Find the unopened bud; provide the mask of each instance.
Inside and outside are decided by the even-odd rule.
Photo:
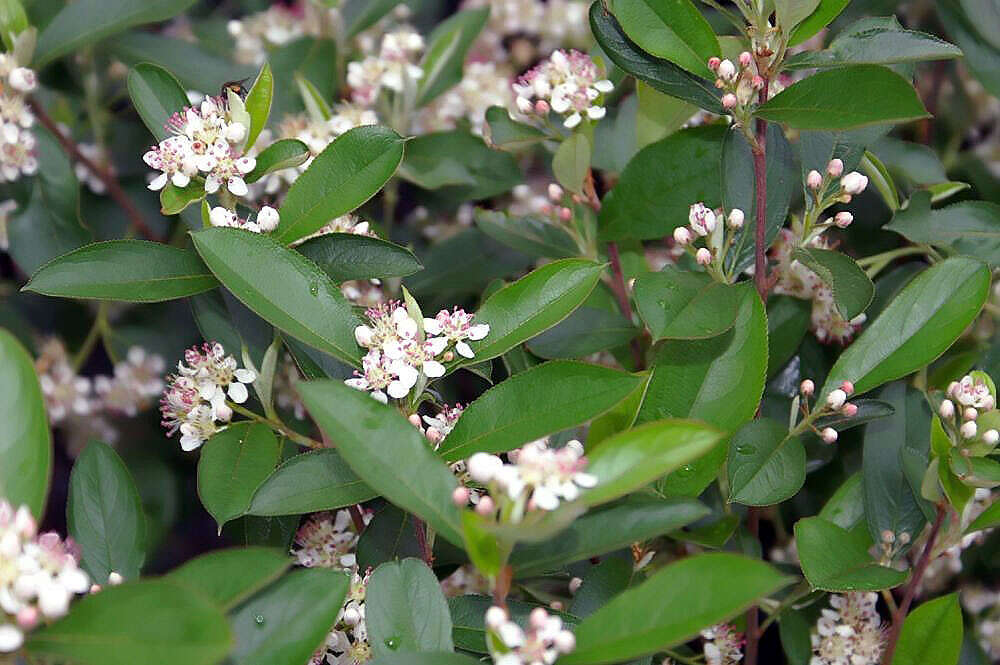
[[[124,580],[123,576],[119,573],[115,571],[110,571],[108,578],[108,584],[115,586],[122,584]]]
[[[442,359],[446,362],[451,362],[454,358],[454,354],[451,350],[447,351],[443,354]]]
[[[983,411],[988,411],[993,409],[995,405],[995,401],[992,395],[986,395],[982,400],[982,407],[981,407]]]
[[[535,104],[534,108],[536,113],[543,115],[547,115],[550,109],[550,105],[544,100],[538,100]]]
[[[89,589],[89,593],[92,594],[100,592],[102,589],[101,585],[96,584],[92,584]]]
[[[882,542],[886,544],[891,544],[895,542],[896,538],[892,530],[887,529],[882,531],[881,536]]]
[[[846,400],[847,396],[845,391],[841,389],[835,389],[828,394],[827,399],[827,405],[834,410],[838,410],[842,407]]]
[[[905,545],[909,543],[911,539],[911,535],[907,532],[901,532],[898,536],[898,542],[903,545]]]
[[[843,161],[838,158],[834,158],[827,164],[827,173],[834,178],[839,178],[843,174],[844,166]]]
[[[561,207],[559,211],[559,218],[563,221],[570,221],[572,218],[572,212],[570,208],[566,207]]]
[[[821,432],[821,437],[824,442],[828,444],[831,444],[836,442],[838,438],[838,433],[834,428],[826,427]]]
[[[738,100],[734,93],[728,93],[722,96],[721,102],[724,108],[731,109],[737,106]]]
[[[801,382],[800,386],[800,390],[802,394],[808,397],[812,395],[815,390],[815,386],[814,382],[810,379],[806,379]]]
[[[467,506],[470,494],[469,489],[463,486],[460,486],[455,488],[452,494],[452,499],[454,504],[459,507]]]
[[[33,606],[25,606],[18,611],[16,615],[16,621],[21,628],[30,629],[37,625],[39,618],[39,610]]]
[[[421,427],[421,420],[419,414],[411,414],[408,418],[409,423],[420,430]]]
[[[556,183],[550,183],[548,186],[548,195],[550,199],[554,202],[559,202],[563,199],[564,191],[562,187]]]
[[[961,435],[966,439],[970,439],[976,436],[977,430],[977,426],[975,422],[970,420],[966,422],[961,426],[960,431]]]
[[[977,410],[973,407],[967,407],[963,412],[963,420],[968,421],[973,421],[977,419],[979,414]]]
[[[485,623],[487,627],[495,630],[505,623],[507,620],[507,612],[500,607],[496,606],[491,606],[487,611],[485,617]]]
[[[752,63],[752,55],[747,50],[739,54],[739,61],[740,65],[744,68],[749,67]]]
[[[834,218],[834,223],[837,227],[842,228],[846,228],[852,224],[854,218],[852,214],[846,211],[841,211],[836,214]]]
[[[721,59],[718,57],[711,57],[708,61],[708,68],[713,71],[716,71],[719,67],[721,63]]]
[[[816,170],[811,170],[807,176],[806,181],[808,188],[813,190],[817,190],[821,187],[823,180],[822,175]]]
[[[947,391],[946,391],[948,395],[953,397],[957,396],[957,393],[960,387],[960,383],[956,381],[952,381],[948,386]]]
[[[848,380],[844,380],[841,384],[841,389],[848,395],[853,394],[855,388],[853,383]]]
[[[763,78],[759,75],[754,75],[752,79],[751,84],[753,88],[759,90],[763,88],[765,83]]]
[[[866,188],[868,184],[868,178],[857,171],[853,171],[844,176],[841,180],[841,185],[845,193],[849,195],[856,195],[862,193]]]
[[[858,412],[858,406],[853,403],[847,403],[842,407],[841,412],[845,417],[854,417]]]
[[[949,419],[953,417],[955,413],[955,409],[954,404],[951,400],[946,399],[942,401],[942,402],[939,408],[939,414],[942,418]]]
[[[707,265],[711,263],[712,259],[712,255],[710,251],[706,248],[700,248],[696,253],[696,260],[699,265]]]
[[[493,499],[487,495],[482,497],[481,497],[475,508],[475,512],[482,516],[488,516],[493,514],[495,510],[495,505]]]
[[[720,78],[724,81],[731,81],[735,78],[737,71],[736,67],[733,62],[727,59],[721,61],[717,69],[717,72]]]
[[[983,433],[982,437],[984,442],[989,445],[993,445],[1000,441],[1000,433],[995,429],[990,429]]]
[[[438,444],[443,438],[441,433],[437,428],[431,427],[426,430],[425,435],[430,443],[434,444]]]
[[[569,582],[568,586],[570,594],[574,594],[578,591],[581,586],[583,582],[582,578],[578,577],[573,577]]]
[[[745,218],[744,212],[741,209],[735,208],[730,211],[728,218],[728,222],[731,228],[736,229],[742,228]]]
[[[686,245],[692,240],[692,236],[689,230],[685,227],[677,227],[673,233],[673,237],[676,243],[680,245]]]
[[[558,652],[563,653],[571,653],[575,648],[576,644],[574,634],[567,630],[562,630],[556,634],[553,644]]]

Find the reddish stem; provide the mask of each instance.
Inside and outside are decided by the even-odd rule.
[[[348,506],[348,510],[355,528],[359,535],[364,531],[366,526],[364,520],[363,515],[358,504]]]
[[[758,649],[761,632],[759,628],[759,613],[758,608],[755,604],[747,612],[746,618],[747,624],[745,658],[745,665],[756,665],[758,657]],[[754,540],[759,540],[759,526],[760,512],[759,508],[750,506],[747,513],[747,526]]]
[[[75,142],[63,134],[57,125],[34,98],[29,98],[28,103],[34,114],[42,125],[54,136],[66,153],[74,160],[82,164],[104,184],[108,193],[124,211],[132,226],[136,229],[148,240],[157,240],[156,235],[146,223],[142,214],[121,187],[116,177],[103,167],[82,154]]]
[[[766,161],[766,140],[767,128],[765,119],[757,118],[756,123],[756,145],[752,148],[755,183],[756,222],[755,231],[755,268],[754,281],[761,298],[766,304],[768,288],[766,249],[766,216],[767,184]],[[768,79],[764,77],[764,85],[760,92],[760,103],[764,104],[767,100],[768,94]]]
[[[432,566],[434,558],[432,551],[427,540],[426,524],[419,518],[414,515],[414,529],[419,549],[420,549],[422,558],[428,566]]]

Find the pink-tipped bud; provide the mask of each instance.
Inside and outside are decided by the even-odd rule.
[[[737,106],[738,100],[735,94],[731,93],[728,93],[723,96],[721,100],[723,107],[727,109],[731,109]]]
[[[845,193],[849,195],[856,195],[862,193],[866,188],[868,184],[868,178],[857,171],[853,171],[843,176],[841,180],[841,185]]]
[[[549,114],[550,106],[545,100],[538,100],[534,106],[535,112],[541,115]]]
[[[486,496],[481,497],[475,508],[475,512],[482,516],[487,516],[492,515],[495,511],[495,504],[493,500],[490,496],[486,495]]]
[[[420,430],[421,427],[421,420],[419,414],[411,414],[408,418],[409,423]]]
[[[751,53],[747,51],[745,51],[739,54],[739,61],[740,65],[744,68],[749,67],[752,63],[753,59]]]
[[[568,589],[570,594],[574,594],[578,591],[581,586],[583,582],[582,578],[578,577],[572,577],[568,585]]]
[[[967,407],[963,412],[963,420],[969,421],[973,421],[977,419],[979,414],[978,410],[973,407]]]
[[[438,444],[443,438],[441,433],[437,428],[430,427],[425,431],[425,435],[429,442],[433,444]]]
[[[950,419],[954,416],[955,412],[955,408],[954,403],[950,400],[946,399],[942,401],[942,402],[939,408],[939,415],[943,418]]]
[[[977,426],[975,421],[967,421],[961,426],[960,431],[961,435],[966,439],[970,439],[976,436],[977,430]]]
[[[813,190],[817,190],[822,186],[823,179],[822,175],[816,170],[811,170],[808,174],[806,180],[807,185],[809,189]]]
[[[718,68],[721,63],[721,59],[718,57],[711,57],[708,61],[708,68],[713,71],[717,71]]]
[[[982,400],[982,404],[981,409],[984,411],[988,411],[993,409],[995,405],[995,401],[992,395],[986,395]]]
[[[26,606],[19,610],[16,615],[16,621],[21,628],[30,629],[37,625],[39,618],[39,611],[36,607],[30,606]]]
[[[834,178],[839,178],[843,174],[844,166],[843,161],[838,158],[834,158],[827,164],[827,173]]]
[[[92,584],[89,589],[89,593],[92,594],[100,592],[102,589],[101,585],[96,584]]]
[[[894,543],[896,539],[895,534],[892,530],[887,529],[882,531],[881,536],[882,542],[890,545]]]
[[[696,260],[699,265],[707,265],[711,263],[712,259],[712,255],[710,251],[706,248],[700,248],[696,253]]]
[[[763,89],[765,82],[763,78],[759,75],[754,75],[751,81],[752,87],[757,90]]]
[[[565,221],[570,221],[572,218],[572,210],[567,207],[561,207],[559,210],[559,216],[560,220]]]
[[[685,227],[676,227],[673,233],[673,237],[676,243],[683,246],[691,242],[692,236],[691,232]]]
[[[834,410],[838,410],[843,406],[846,401],[847,396],[846,391],[839,389],[835,389],[828,394],[827,399],[827,405]]]
[[[737,72],[736,67],[730,60],[726,59],[721,61],[718,67],[717,72],[720,78],[724,81],[732,81],[735,77]]]
[[[553,640],[553,645],[559,653],[567,654],[573,651],[576,645],[575,636],[573,633],[567,630],[563,630],[558,632]]]
[[[738,229],[742,228],[745,220],[745,214],[740,208],[735,208],[730,211],[727,219],[730,227],[734,229]]]
[[[854,417],[858,412],[858,406],[853,403],[847,403],[842,407],[841,412],[845,417]]]
[[[452,499],[454,504],[459,507],[464,507],[468,502],[470,494],[469,489],[463,486],[460,486],[455,488],[452,494]]]
[[[491,629],[496,630],[505,623],[507,622],[508,616],[505,610],[497,606],[491,606],[487,611],[485,617],[485,625]]]
[[[853,383],[848,380],[844,380],[841,384],[840,388],[848,395],[853,394],[855,388]]]
[[[849,227],[852,223],[854,219],[852,214],[846,211],[841,211],[836,214],[834,218],[834,224],[838,227],[843,229]]]
[[[447,351],[443,354],[442,359],[446,362],[451,362],[454,358],[454,354],[451,350]]]
[[[815,386],[814,382],[810,379],[806,379],[801,382],[800,387],[800,392],[805,396],[809,396],[813,395],[815,390]]]
[[[125,581],[122,575],[116,571],[110,571],[108,578],[108,584],[115,586],[122,584]]]
[[[952,381],[948,386],[946,391],[948,395],[953,397],[957,396],[957,394],[960,388],[960,384],[956,381]]]
[[[822,430],[820,434],[823,441],[828,444],[831,444],[836,442],[838,438],[838,433],[834,428],[827,427]]]
[[[982,437],[984,442],[989,445],[995,445],[1000,439],[1000,433],[995,429],[990,429],[983,433]]]
[[[547,191],[549,197],[552,201],[557,203],[561,201],[564,195],[564,191],[562,187],[556,183],[549,183]]]
[[[537,607],[532,610],[529,616],[529,625],[536,630],[540,630],[546,627],[549,617],[548,612],[543,608]]]

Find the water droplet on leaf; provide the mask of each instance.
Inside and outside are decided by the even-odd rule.
[[[746,455],[750,455],[756,453],[757,451],[756,447],[748,444],[741,444],[736,447],[736,451],[740,454]]]
[[[391,650],[396,650],[399,645],[399,640],[395,637],[388,637],[384,642],[385,646]]]
[[[258,614],[254,617],[255,624],[259,625],[263,625],[265,621],[264,615]]]

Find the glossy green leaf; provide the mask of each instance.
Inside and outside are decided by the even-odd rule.
[[[390,129],[380,126],[364,126],[349,130],[330,143],[311,163],[307,170],[298,177],[288,192],[280,209],[281,222],[275,233],[276,239],[287,244],[314,233],[331,220],[355,209],[375,195],[395,172],[403,158],[403,139]]]
[[[216,287],[218,282],[197,255],[191,251],[153,242],[138,240],[115,240],[90,244],[53,259],[37,270],[23,289],[50,296],[133,302],[156,302],[190,296]]]
[[[189,206],[204,199],[206,193],[203,185],[196,181],[185,187],[178,187],[168,182],[160,192],[161,214],[166,215],[174,215],[180,213]]]
[[[634,287],[634,295],[640,316],[650,329],[654,342],[663,339],[702,339],[717,336],[732,328],[735,322],[743,292],[739,289],[716,281],[706,274],[683,271],[668,265],[659,273],[644,273],[637,278]]]
[[[498,241],[530,256],[558,259],[578,256],[580,251],[574,238],[562,227],[554,224],[545,218],[533,216],[514,217],[500,211],[477,209],[475,213],[476,226],[486,234]]]
[[[348,574],[338,570],[318,568],[294,570],[241,604],[230,616],[237,646],[230,655],[231,662],[240,665],[281,665],[307,662],[315,650],[323,644],[341,609],[349,588]]]
[[[617,311],[594,307],[584,304],[555,326],[526,342],[525,346],[532,354],[545,359],[563,359],[584,358],[598,352],[621,347],[627,344],[639,334],[639,329]]]
[[[626,547],[635,542],[642,542],[678,529],[707,515],[709,511],[704,505],[692,499],[664,499],[636,495],[598,510],[591,511],[576,519],[567,529],[548,541],[518,545],[513,552],[510,561],[516,575],[522,577],[534,575],[557,569],[568,564]]]
[[[586,618],[576,629],[576,650],[560,659],[561,665],[597,665],[622,662],[684,642],[697,635],[701,629],[732,618],[759,598],[788,585],[792,580],[762,562],[727,553],[712,553],[686,558],[661,568],[644,582],[617,595],[603,607]]]
[[[142,63],[153,63],[173,73],[185,90],[196,90],[211,94],[217,94],[226,82],[253,78],[258,73],[255,67],[234,63],[228,54],[220,55],[209,47],[177,36],[168,36],[162,32],[135,30],[119,34],[103,42],[100,48],[129,66],[135,67]],[[184,105],[191,105],[188,100]]]
[[[298,251],[318,265],[335,282],[379,278],[404,277],[420,271],[423,267],[410,250],[379,238],[349,233],[331,233],[312,239],[297,247]]]
[[[460,10],[437,25],[427,39],[427,49],[420,66],[423,70],[423,75],[417,83],[417,106],[423,106],[462,80],[463,66],[467,54],[473,42],[482,30],[490,13],[488,8]]]
[[[354,337],[354,329],[359,323],[339,289],[326,274],[311,261],[295,251],[284,247],[269,235],[228,228],[208,228],[192,234],[195,246],[208,267],[235,297],[260,317],[294,337],[349,364],[358,365],[359,350]]]
[[[0,33],[2,33],[2,41],[8,52],[14,50],[14,44],[13,39],[17,36],[29,26],[28,18],[24,8],[20,0],[3,0],[0,4]]]
[[[288,138],[289,139],[280,139],[269,145],[257,155],[255,168],[245,176],[245,181],[249,183],[256,182],[266,175],[280,170],[297,167],[305,162],[311,156],[308,147],[301,140]]]
[[[848,531],[852,531],[865,518],[864,491],[863,479],[861,473],[855,473],[842,483],[824,505],[818,516]]]
[[[713,74],[706,64],[710,57],[721,55],[719,43],[711,26],[690,0],[647,0],[631,1],[613,0],[609,5],[617,21],[631,40],[645,52],[674,63],[691,73],[704,78],[712,78]]]
[[[863,312],[871,302],[874,296],[874,285],[861,268],[849,257],[841,252],[814,248],[796,248],[793,253],[793,258],[799,261],[819,276],[822,281],[831,289],[835,303],[840,314],[845,320],[851,320]]]
[[[821,0],[774,0],[774,4],[777,18],[777,24],[786,34],[791,33],[796,26],[811,15],[819,6]]]
[[[881,197],[890,211],[894,212],[899,209],[900,203],[898,189],[888,170],[878,157],[866,150],[860,163],[861,170],[869,179],[869,183],[872,187]]]
[[[478,310],[475,321],[490,324],[490,332],[482,341],[470,344],[475,354],[475,362],[481,362],[500,355],[562,321],[584,301],[599,281],[603,266],[585,259],[565,259],[547,264],[491,295]]]
[[[0,430],[0,457],[4,462],[0,467],[0,495],[15,506],[27,505],[36,520],[42,519],[50,480],[52,461],[52,449],[51,434],[42,393],[32,360],[27,351],[7,329],[0,329],[0,385],[4,386],[4,399],[0,401],[0,420],[4,425]]]
[[[186,587],[209,598],[224,609],[229,610],[257,591],[278,579],[291,565],[292,559],[278,550],[264,547],[246,547],[217,550],[199,556],[172,570],[164,579],[174,584]]]
[[[127,79],[127,87],[133,105],[146,126],[157,140],[162,140],[171,134],[166,128],[167,121],[173,113],[178,113],[190,103],[183,88],[174,76],[167,70],[157,65],[149,63],[140,63],[130,70]]]
[[[933,663],[937,665],[957,665],[962,646],[963,630],[963,619],[958,594],[955,593],[924,602],[909,614],[905,619],[891,663],[895,665],[921,665],[925,663]]]
[[[371,488],[399,507],[415,513],[440,535],[454,544],[460,545],[462,541],[458,510],[450,498],[457,482],[445,463],[434,453],[416,429],[394,409],[378,402],[366,393],[353,389],[338,381],[313,381],[297,385],[300,395],[310,414],[350,466]]]
[[[994,502],[975,519],[966,529],[966,533],[971,533],[993,527],[1000,523],[1000,502]]]
[[[884,228],[897,232],[913,242],[953,248],[958,253],[976,257],[988,262],[992,268],[1000,264],[1000,205],[985,201],[964,201],[938,209],[931,210],[931,192],[919,191],[914,193],[906,207],[897,211],[890,222]]]
[[[765,506],[779,503],[794,496],[803,486],[806,473],[806,453],[800,439],[789,435],[786,425],[763,417],[745,425],[733,435],[730,441],[727,467],[730,487],[730,501],[753,506]]]
[[[35,56],[35,66],[39,67],[64,55],[76,52],[109,36],[135,26],[167,20],[181,13],[194,4],[194,0],[80,0],[67,5],[57,13],[39,35]]]
[[[978,260],[957,256],[938,263],[913,278],[884,310],[840,356],[830,371],[820,397],[824,396],[845,380],[853,381],[857,393],[864,393],[884,383],[904,376],[930,363],[948,348],[978,313],[986,299],[989,289],[989,270]]]
[[[341,8],[344,23],[345,35],[349,38],[370,27],[391,11],[396,5],[400,4],[401,0],[346,0]]]
[[[971,18],[969,0],[947,0],[935,4],[936,13],[948,34],[962,49],[964,56],[963,61],[975,78],[994,96],[1000,93],[1000,47],[995,36],[990,34],[988,27],[996,21],[983,21],[981,17]],[[985,12],[974,12],[980,14]]]
[[[792,357],[802,341],[809,327],[811,320],[811,302],[786,295],[778,295],[769,297],[767,314],[768,332],[768,359],[767,368],[768,378],[775,376]]]
[[[373,498],[377,494],[353,473],[336,449],[321,449],[293,456],[284,462],[260,483],[253,495],[247,513],[253,515],[266,516],[295,515],[333,509],[356,504]]]
[[[720,100],[721,94],[714,86],[714,82],[691,73],[673,63],[645,52],[628,37],[620,24],[601,2],[593,2],[590,8],[590,26],[596,40],[609,59],[618,67],[662,93],[685,100],[713,113],[723,113]]]
[[[801,23],[795,28],[788,45],[793,46],[806,41],[818,33],[836,18],[850,2],[850,0],[820,0],[818,7]]]
[[[582,194],[585,180],[589,171],[591,163],[592,148],[590,139],[582,132],[577,132],[572,134],[560,144],[552,159],[552,169],[557,182],[569,191],[578,194]]]
[[[800,519],[795,526],[795,539],[804,575],[813,588],[829,591],[875,591],[895,587],[907,579],[907,572],[881,566],[867,551],[871,542],[866,531],[850,533],[844,529],[820,517]]]
[[[207,598],[184,587],[157,579],[104,588],[100,593],[87,595],[76,602],[68,616],[33,633],[26,645],[26,651],[34,657],[83,665],[133,665],[138,662],[153,663],[184,663],[188,665],[214,665],[224,658],[233,645],[233,635],[224,613]]]
[[[822,71],[792,85],[758,108],[755,114],[759,117],[797,129],[846,129],[884,123],[900,123],[928,117],[926,110],[909,82],[891,70],[877,65],[857,65]]]
[[[382,564],[372,574],[366,591],[365,614],[366,626],[373,655],[377,657],[396,651],[449,651],[453,649],[451,617],[440,584],[431,569],[419,559],[410,559]]]
[[[416,537],[414,516],[388,503],[374,515],[361,534],[357,543],[356,552],[358,565],[361,569],[374,568],[385,562],[413,557],[418,558],[423,555]]]
[[[424,189],[433,190],[448,199],[460,202],[489,198],[508,191],[522,182],[522,173],[512,154],[490,148],[481,137],[462,130],[454,130],[421,135],[407,143],[406,156],[398,173],[401,177]]]
[[[260,133],[266,127],[271,110],[274,88],[273,75],[269,64],[265,63],[247,94],[245,102],[246,110],[250,117],[250,124],[243,151],[249,151],[254,145]]]
[[[442,443],[438,452],[448,461],[466,459],[476,452],[498,453],[514,449],[525,443],[584,423],[614,407],[637,388],[642,382],[642,378],[604,367],[577,362],[553,361],[536,366],[507,379],[487,391],[467,407],[453,429]]]
[[[485,116],[487,129],[486,140],[494,147],[502,149],[516,150],[536,144],[546,139],[546,134],[542,131],[531,125],[517,121],[512,118],[508,109],[501,106],[492,106],[486,110]]]
[[[225,523],[246,513],[257,488],[272,472],[279,458],[279,446],[277,438],[268,426],[261,424],[240,423],[230,426],[207,441],[200,453],[197,476],[199,497],[206,510],[211,514],[219,526],[220,531]]]
[[[719,163],[722,155],[722,140],[726,131],[724,127],[708,126],[681,130],[658,142],[645,147],[629,162],[616,186],[604,198],[599,216],[601,238],[611,240],[659,238],[670,235],[675,227],[686,225],[691,201],[703,201],[709,208],[721,204],[720,192],[721,186]]]

